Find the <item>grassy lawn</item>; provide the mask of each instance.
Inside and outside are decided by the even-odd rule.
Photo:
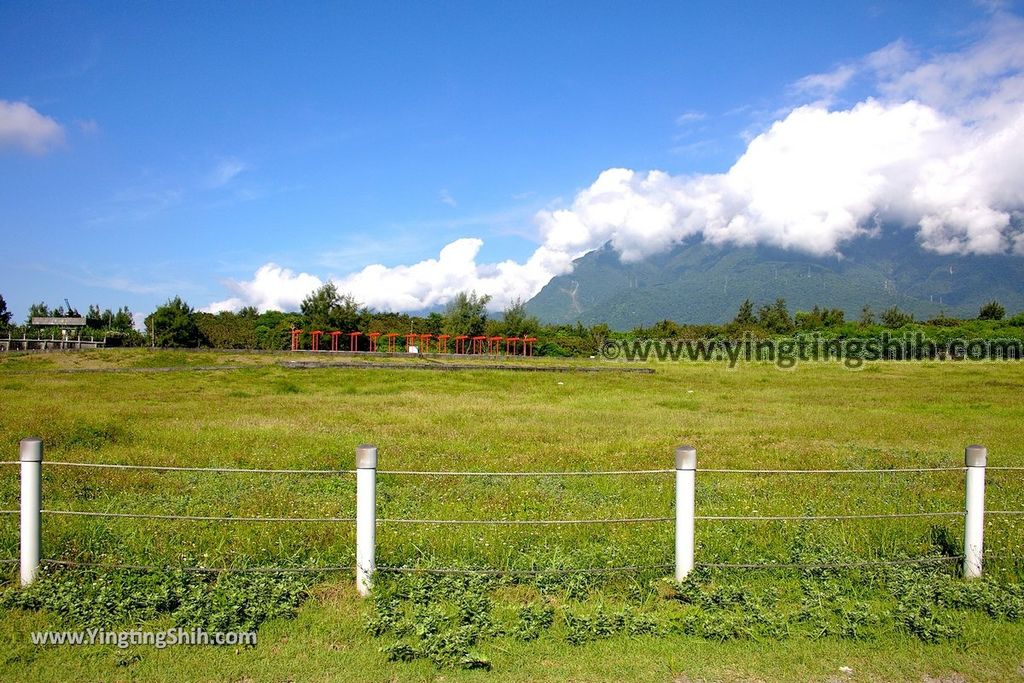
[[[0,356],[0,460],[16,460],[19,438],[42,436],[47,460],[176,465],[320,469],[351,468],[356,444],[375,443],[383,470],[587,470],[672,468],[674,446],[693,443],[702,468],[866,468],[962,466],[964,445],[987,445],[990,465],[1024,465],[1024,366],[1012,363],[879,363],[854,372],[835,364],[805,364],[787,372],[765,365],[654,363],[655,374],[494,371],[433,372],[405,369],[406,359],[387,360],[394,368],[347,367],[294,369],[279,366],[290,354],[108,350],[70,354]],[[54,609],[0,608],[0,680],[581,680],[921,680],[925,675],[952,680],[1024,680],[1024,615],[1015,613],[1024,565],[1024,517],[990,517],[986,527],[987,573],[1003,607],[973,608],[948,597],[961,590],[950,565],[926,570],[817,572],[704,571],[692,595],[663,581],[664,570],[582,579],[499,581],[467,588],[417,575],[381,579],[381,599],[357,599],[348,573],[305,579],[294,617],[264,620],[256,648],[35,647],[28,632],[61,628],[75,618]],[[60,517],[44,517],[44,556],[66,560],[171,566],[352,565],[354,538],[352,524],[230,524]],[[48,509],[281,517],[350,517],[355,513],[352,476],[214,474],[84,469],[44,465],[44,504]],[[671,564],[673,526],[664,523],[554,527],[384,524],[378,529],[378,563],[385,566],[529,569]],[[662,517],[672,515],[672,475],[501,479],[380,475],[377,512],[381,518],[474,519]],[[953,511],[963,509],[962,472],[905,475],[781,476],[698,473],[698,515],[757,515]],[[963,531],[959,517],[838,522],[698,522],[698,563],[876,560],[955,552]],[[472,647],[490,663],[490,672],[435,664],[426,657],[390,662],[406,625],[441,622],[458,614],[460,594],[486,598],[495,623],[514,624],[522,607],[548,605],[559,616],[534,639],[495,632]],[[987,509],[1024,509],[1024,473],[992,472],[988,480]],[[944,595],[934,616],[906,617],[905,593]],[[18,557],[17,517],[0,516],[0,558]],[[18,507],[17,469],[0,469],[0,510]],[[64,572],[62,587],[81,582],[83,596],[97,576],[88,572]],[[400,620],[374,637],[365,625],[390,611]],[[169,613],[155,613],[141,622],[147,630],[174,625]],[[534,364],[595,366],[595,362],[536,360]],[[842,606],[822,617],[811,601]],[[833,622],[855,634],[818,629]],[[607,629],[604,614],[626,615]],[[755,612],[765,624],[742,621]]]

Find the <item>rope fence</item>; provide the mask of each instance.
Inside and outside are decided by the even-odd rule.
[[[964,467],[937,467],[824,469],[749,469],[701,468],[701,474],[797,475],[898,474],[908,473],[965,472],[966,509],[883,513],[752,515],[697,515],[695,510],[696,452],[691,446],[676,449],[676,469],[503,472],[465,471],[377,470],[377,447],[361,445],[356,451],[356,469],[293,469],[165,466],[161,465],[48,461],[47,466],[82,468],[206,473],[356,475],[356,515],[352,517],[287,517],[171,514],[42,508],[42,442],[36,438],[21,441],[21,461],[2,461],[0,465],[22,465],[21,510],[0,510],[0,515],[21,514],[21,559],[1,560],[0,564],[21,564],[22,584],[31,583],[41,565],[93,568],[214,572],[306,572],[311,573],[355,571],[358,591],[368,593],[375,572],[409,573],[523,575],[574,573],[597,573],[675,569],[675,578],[680,581],[695,568],[720,569],[774,569],[849,568],[893,565],[962,562],[965,577],[980,576],[983,556],[984,485],[987,451],[981,446],[967,447]],[[41,515],[167,521],[246,523],[355,523],[356,527],[356,562],[354,566],[300,567],[162,567],[151,565],[101,563],[41,558]],[[488,568],[470,569],[376,565],[376,527],[383,525],[424,525],[547,526],[572,525],[654,524],[675,522],[675,564],[577,568],[503,569]],[[639,476],[675,473],[675,516],[574,519],[442,519],[377,517],[376,475],[439,477],[548,477]],[[933,517],[963,518],[965,531],[964,554],[953,555],[822,563],[784,562],[730,563],[695,561],[695,522],[798,522],[929,518]],[[992,510],[986,514],[1001,516],[1024,515],[1024,510]],[[987,469],[1002,471],[1024,471],[1024,466],[1000,466]]]
[[[201,573],[312,573],[349,572],[356,569],[355,565],[337,566],[262,566],[256,567],[218,566],[214,567],[153,565],[93,562],[53,559],[44,559],[39,562],[44,565],[91,569]],[[604,567],[544,568],[535,569],[453,568],[415,567],[380,565],[376,567],[377,572],[415,574],[517,576],[587,574],[650,571],[659,571],[673,569],[673,563],[646,565],[624,565]],[[731,563],[701,562],[695,563],[695,568],[710,569],[782,570],[799,569],[839,569],[873,567],[938,564],[962,561],[963,555],[838,562],[785,562]],[[17,564],[19,560],[14,558],[0,560],[0,564]],[[987,559],[997,559],[1002,556],[985,555]]]
[[[47,461],[47,466],[132,470],[175,471],[190,472],[261,474],[309,474],[320,475],[343,474],[354,474],[356,470],[320,469],[262,469],[219,467],[191,467],[101,463],[90,463],[63,461]]]

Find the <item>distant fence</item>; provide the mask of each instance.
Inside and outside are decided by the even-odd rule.
[[[696,515],[697,453],[690,445],[675,449],[675,469],[555,472],[551,471],[516,472],[377,470],[377,448],[369,444],[356,448],[354,469],[263,469],[142,465],[50,461],[46,466],[132,470],[287,475],[356,475],[356,517],[264,517],[204,516],[47,509],[42,506],[43,442],[37,438],[27,438],[20,442],[20,461],[0,462],[0,466],[20,464],[21,510],[0,510],[0,514],[20,514],[20,558],[0,561],[20,564],[21,584],[33,583],[42,564],[123,569],[159,570],[167,567],[82,562],[57,559],[42,559],[41,515],[244,523],[355,523],[356,532],[355,567],[173,567],[184,571],[305,572],[355,571],[357,590],[363,595],[369,594],[376,571],[453,574],[503,574],[592,573],[647,569],[656,570],[674,569],[675,578],[682,581],[695,567],[744,569],[854,567],[960,561],[965,578],[977,578],[982,574],[984,515],[1024,515],[1024,510],[999,510],[986,512],[984,503],[987,449],[976,444],[965,448],[965,466],[865,469],[702,469],[707,473],[745,475],[809,475],[904,474],[960,471],[965,473],[965,505],[963,510],[822,515]],[[446,569],[378,566],[376,562],[376,527],[380,524],[487,525],[547,525],[640,524],[675,522],[674,564],[643,566],[516,570],[486,569]],[[675,516],[584,519],[441,519],[381,518],[377,517],[376,475],[484,477],[556,477],[673,475],[675,479]],[[964,521],[963,555],[829,563],[741,563],[695,562],[696,521],[785,521],[908,518],[918,517],[962,517]],[[1024,467],[991,467],[1002,471],[1024,471]]]

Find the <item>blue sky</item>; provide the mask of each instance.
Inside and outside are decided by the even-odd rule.
[[[900,74],[976,48],[1004,26],[1021,39],[1013,6],[957,2],[781,3],[415,3],[359,5],[336,3],[59,3],[10,1],[0,4],[0,225],[3,241],[0,291],[19,320],[33,301],[130,308],[144,314],[175,294],[195,306],[288,305],[314,282],[334,278],[377,307],[411,308],[442,303],[461,283],[529,295],[543,279],[565,267],[558,258],[519,276],[541,245],[562,245],[573,257],[598,238],[610,238],[626,256],[641,257],[665,246],[648,234],[615,227],[602,233],[586,205],[600,179],[644,193],[661,181],[648,175],[602,176],[610,168],[663,173],[674,182],[727,172],[757,137],[809,101],[826,113],[849,110],[880,89],[881,75],[866,76],[865,58],[888,46],[898,47]],[[587,224],[587,240],[552,237],[569,219]],[[893,92],[887,107],[920,98]],[[373,263],[386,267],[352,279]]]

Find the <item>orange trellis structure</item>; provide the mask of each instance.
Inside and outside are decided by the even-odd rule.
[[[431,353],[431,341],[436,339],[436,346],[433,352],[441,354],[481,354],[515,356],[534,356],[537,337],[512,337],[479,335],[475,336],[421,333],[410,333],[403,335],[396,333],[369,332],[365,335],[369,340],[369,352],[397,352],[397,337],[405,336],[407,350],[417,345],[420,353]],[[325,335],[331,336],[330,352],[339,352],[339,339],[343,333],[349,335],[349,351],[359,352],[359,338],[364,333],[357,331],[350,332],[311,330],[311,351],[320,351],[321,338]],[[303,330],[299,328],[291,328],[291,351],[300,351]],[[379,345],[381,336],[387,339],[386,347]],[[454,340],[454,351],[449,344],[449,340]]]

